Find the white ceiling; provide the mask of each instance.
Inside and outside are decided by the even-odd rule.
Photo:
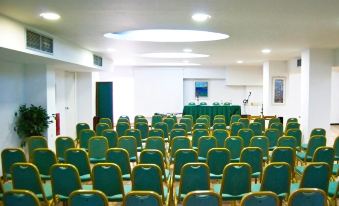
[[[191,62],[203,64],[203,66],[212,65],[220,66],[236,64],[236,60],[243,60],[244,64],[255,65],[269,59],[274,60],[286,60],[300,55],[301,50],[309,47],[322,48],[339,48],[339,0],[333,0],[118,0],[15,0],[0,0],[0,13],[34,27],[38,28],[75,43],[85,48],[113,59],[117,62],[125,62],[139,65],[169,62],[169,60],[148,59],[137,57],[138,54],[152,52],[180,52],[184,48],[192,48],[195,53],[209,54],[210,58],[192,59]],[[156,29],[194,29],[225,33],[230,35],[229,39],[211,42],[189,43],[166,43],[132,42],[104,38],[103,34],[109,32],[116,32],[134,29]],[[191,15],[199,11],[205,12],[213,16],[208,23],[196,23],[191,20]],[[40,19],[39,14],[45,11],[55,11],[61,15],[61,19],[56,22],[50,22]],[[259,51],[264,48],[272,48],[272,54],[264,55]],[[110,53],[106,51],[107,47],[117,49],[117,53]],[[171,62],[180,62],[183,60],[172,60]]]

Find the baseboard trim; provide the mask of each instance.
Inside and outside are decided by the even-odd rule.
[[[330,125],[339,125],[339,123],[330,123]]]

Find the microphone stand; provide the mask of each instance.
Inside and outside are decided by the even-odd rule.
[[[246,106],[248,103],[249,99],[251,95],[251,93],[250,91],[248,96],[246,100],[245,98],[243,101],[244,107],[244,112],[246,115]]]

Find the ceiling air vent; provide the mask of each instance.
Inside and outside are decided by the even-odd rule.
[[[26,30],[26,44],[27,48],[40,51],[51,54],[53,54],[53,39],[40,34],[29,30]]]
[[[95,55],[93,55],[93,61],[94,65],[102,67],[103,63],[102,62],[102,57]]]

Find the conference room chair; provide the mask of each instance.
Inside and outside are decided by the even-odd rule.
[[[186,124],[182,123],[176,123],[173,128],[174,129],[182,129],[186,131],[187,133],[186,128],[187,128]]]
[[[162,129],[152,129],[150,130],[149,131],[149,136],[148,137],[156,136],[159,137],[163,138],[165,142],[164,135],[164,133]]]
[[[106,158],[106,162],[111,163],[118,165],[121,171],[123,181],[124,180],[130,180],[131,176],[131,169],[128,151],[122,148],[112,148],[108,150],[107,149]]]
[[[312,161],[313,155],[317,148],[324,146],[326,146],[326,140],[325,136],[321,135],[313,135],[315,136],[311,136],[308,142],[307,146],[306,151],[297,152],[296,155],[298,160],[299,160],[303,163],[309,162]]]
[[[327,201],[327,196],[325,192],[319,189],[313,188],[302,188],[297,190],[291,194],[288,200],[288,206],[305,206],[303,205],[312,206],[328,206]]]
[[[222,178],[223,170],[226,165],[230,163],[230,161],[231,155],[229,150],[225,148],[213,148],[208,151],[207,158],[206,162],[209,167],[210,171],[210,179],[220,179]]]
[[[255,184],[257,181],[257,179],[261,180],[261,176],[263,167],[263,153],[261,148],[257,147],[247,147],[243,149],[240,156],[240,163],[246,163],[250,165],[252,170],[251,171],[251,177],[255,179]]]
[[[337,205],[337,201],[336,203],[338,196],[339,198],[339,184],[337,180],[334,180],[329,182],[328,195],[332,203],[332,205]],[[337,170],[337,172],[336,176],[338,176],[339,172],[339,170]]]
[[[287,123],[285,129],[285,133],[290,129],[300,129],[300,124],[297,122],[289,122],[291,123]]]
[[[90,138],[96,135],[95,131],[90,129],[83,129],[82,131],[81,129],[79,140],[79,147],[86,150],[87,152],[88,148],[88,142]]]
[[[213,102],[212,105],[215,106],[220,106],[220,103],[218,102]]]
[[[160,115],[153,115],[151,121],[151,125],[153,129],[155,125],[156,124],[160,122],[162,122],[162,116]]]
[[[17,206],[21,205],[28,206],[40,206],[40,204],[39,200],[36,195],[32,192],[28,190],[12,190],[4,193],[2,200],[3,200],[3,205],[6,206]]]
[[[186,129],[187,133],[191,133],[192,129],[193,121],[191,118],[181,118],[179,122],[179,123],[183,123],[186,124]]]
[[[66,150],[71,148],[75,148],[75,144],[74,140],[70,137],[66,136],[58,136],[55,141],[56,155],[58,162],[64,162],[65,160],[65,156],[64,154]]]
[[[297,144],[297,149],[300,150],[301,150],[302,135],[302,131],[299,129],[290,129],[284,134],[287,136],[292,136],[296,138]]]
[[[312,136],[318,135],[321,135],[325,137],[326,137],[326,130],[322,128],[315,128],[313,129],[312,130],[310,135],[310,139]],[[302,144],[302,149],[305,150],[307,149],[307,143],[303,143],[305,144]]]
[[[178,150],[183,149],[192,149],[192,147],[191,140],[188,138],[184,136],[178,136],[173,138],[170,144],[171,144],[170,148],[170,162],[173,162],[175,157],[175,154]]]
[[[204,129],[209,130],[208,126],[206,125],[208,124],[202,123],[196,123],[194,124],[192,130],[193,128],[193,131],[197,129]]]
[[[109,147],[108,144],[107,138],[103,136],[94,136],[89,139],[88,148],[88,154],[90,163],[92,163],[105,162],[106,158],[106,153]]]
[[[214,130],[218,129],[222,129],[226,130],[226,124],[224,123],[215,123],[214,125],[213,123],[212,129]]]
[[[102,136],[103,131],[107,129],[111,129],[112,128],[108,125],[110,124],[104,123],[98,123],[95,128],[96,134],[98,136]]]
[[[40,176],[43,181],[50,180],[50,170],[51,166],[57,163],[57,159],[55,153],[51,150],[44,148],[38,148],[33,151],[32,160],[31,162],[36,166],[39,172]]]
[[[149,127],[147,123],[141,122],[139,122],[135,124],[134,128],[139,130],[140,132],[142,142],[145,142],[149,135]]]
[[[231,136],[225,139],[224,147],[230,151],[231,155],[231,162],[239,162],[240,158],[240,155],[243,148],[243,141],[241,137],[237,136]]]
[[[71,148],[71,149],[66,150],[65,155],[65,163],[66,163],[74,165],[77,169],[79,173],[80,179],[83,182],[90,181],[91,179],[91,175],[90,164],[87,152],[82,149]]]
[[[282,136],[279,130],[278,129],[270,128],[265,131],[265,135],[268,139],[269,143],[269,150],[273,150],[277,145],[278,138]]]
[[[0,201],[3,200],[3,196],[5,192],[10,191],[14,190],[13,189],[12,183],[13,182],[9,181],[3,183],[1,180],[0,183]]]
[[[179,185],[175,190],[175,202],[178,203],[182,201],[187,194],[193,191],[202,190],[210,190],[210,185],[209,170],[208,166],[204,163],[187,163],[182,167],[181,172],[181,176]]]
[[[2,168],[3,180],[6,181],[11,179],[11,166],[15,163],[23,162],[27,162],[26,157],[23,150],[20,148],[6,148],[2,150],[1,155],[1,162]]]
[[[128,118],[126,119],[130,120],[129,116],[127,115],[122,115],[118,118]]]
[[[93,166],[92,170],[93,178],[93,182],[92,182],[94,190],[98,190],[104,193],[107,198],[109,202],[122,202],[124,197],[125,197],[125,194],[131,191],[131,186],[128,184],[123,184],[122,174],[120,168],[117,164],[111,163],[98,163]]]
[[[254,133],[252,129],[246,128],[244,129],[240,129],[238,132],[238,136],[242,138],[243,142],[243,147],[248,147],[250,143],[251,138],[254,136]]]
[[[208,191],[208,190],[206,191],[194,191],[187,194],[183,201],[183,206],[197,206],[201,205],[216,206],[220,206],[222,205],[222,201],[219,195],[216,193],[212,191]]]
[[[167,124],[168,130],[169,132],[173,129],[175,122],[173,118],[167,117],[165,118],[164,118],[163,122]]]
[[[196,119],[196,124],[199,123],[205,124],[208,129],[210,128],[210,122],[208,118],[202,117],[200,117]]]
[[[220,115],[216,115],[215,114],[214,119],[222,119],[226,120],[225,116],[223,115],[218,114]]]
[[[139,164],[153,164],[157,165],[161,170],[162,178],[167,184],[167,182],[170,176],[170,172],[169,171],[166,167],[166,165],[164,161],[164,158],[162,154],[159,150],[151,149],[144,149],[140,154],[139,160]]]
[[[215,116],[213,120],[213,124],[220,123],[226,123],[225,118],[224,116],[223,118],[217,117]]]
[[[277,147],[289,147],[295,150],[296,152],[297,148],[297,141],[295,137],[291,136],[281,136],[280,138],[279,136],[277,143]]]
[[[122,122],[130,124],[130,122],[129,118],[121,117],[120,116],[117,122],[118,123],[122,123]]]
[[[268,128],[271,128],[271,125],[274,123],[281,123],[280,119],[276,117],[272,117],[274,118],[269,119],[268,126]]]
[[[145,118],[141,118],[137,119],[134,123],[134,128],[136,128],[137,124],[141,123],[145,123],[147,126],[148,128],[149,125],[148,120]]]
[[[199,105],[204,106],[208,105],[207,104],[206,102],[200,102]]]
[[[108,206],[108,202],[107,198],[104,193],[98,190],[77,190],[73,192],[72,192],[68,200],[68,206],[92,206],[97,205],[104,206]]]
[[[278,196],[274,193],[269,191],[264,191],[266,192],[252,192],[247,194],[243,197],[241,201],[240,206],[278,206],[279,204],[279,200]]]
[[[114,127],[112,120],[109,118],[100,118],[98,123],[104,123],[108,124],[110,129],[113,129],[113,125]]]
[[[264,118],[257,118],[252,121],[255,123],[260,123],[261,127],[261,130],[262,132],[266,130],[266,122]]]
[[[154,149],[158,150],[162,153],[164,161],[167,162],[167,154],[165,144],[164,138],[154,136],[152,137],[147,138],[145,146],[145,149]]]
[[[126,129],[124,136],[133,136],[137,141],[137,151],[140,152],[143,148],[141,136],[141,134],[140,130],[136,129],[128,129],[127,131]]]
[[[31,136],[25,141],[27,141],[27,145],[29,158],[30,162],[32,159],[32,155],[34,150],[38,148],[48,148],[47,140],[46,137],[42,136]]]
[[[255,136],[259,136],[263,134],[263,131],[266,131],[262,129],[262,127],[261,123],[257,122],[251,122],[249,125],[249,129],[251,129],[254,133]]]
[[[102,136],[106,137],[106,138],[108,142],[108,146],[109,148],[113,148],[117,146],[118,135],[116,131],[112,129],[107,129],[103,131]]]
[[[157,123],[153,126],[155,130],[156,129],[159,129],[163,131],[163,137],[166,142],[168,142],[169,138],[169,132],[167,124],[163,122],[159,122]],[[151,136],[155,136],[153,135],[148,135]],[[159,136],[158,134],[157,136]]]
[[[187,115],[182,115],[182,118],[187,118],[191,119],[192,123],[194,120],[193,119],[193,115],[191,115],[185,114]]]
[[[230,131],[230,136],[234,136],[238,135],[239,130],[244,128],[244,125],[242,123],[238,122],[233,122],[232,124],[231,122]]]
[[[173,139],[174,138],[178,136],[182,136],[186,137],[187,135],[186,130],[184,129],[172,129],[170,132],[169,141],[170,143]]]
[[[144,205],[151,206],[163,206],[162,199],[160,195],[154,192],[148,191],[130,191],[125,197],[123,201],[123,206],[146,206]]]
[[[194,163],[198,162],[198,155],[196,151],[192,149],[180,149],[176,151],[174,155],[174,161],[173,168],[172,179],[173,181],[177,181],[181,179],[181,170],[184,165],[188,163]]]
[[[134,118],[134,123],[137,123],[138,121],[138,119],[145,119],[147,118],[143,115],[136,115]]]
[[[337,136],[334,142],[333,146],[335,153],[335,157],[334,157],[337,162],[339,161],[339,136]]]
[[[277,147],[273,150],[270,161],[271,163],[278,162],[284,162],[288,164],[289,164],[290,169],[292,177],[293,179],[294,177],[295,171],[294,173],[296,157],[295,154],[295,149],[294,149],[290,147]]]
[[[116,130],[118,134],[118,137],[124,136],[124,135],[129,128],[130,130],[130,124],[125,122],[118,122],[116,126]]]
[[[258,147],[262,150],[263,154],[263,157],[262,157],[264,161],[266,161],[268,160],[269,150],[269,141],[267,137],[265,136],[256,136],[252,137],[252,138],[250,142],[250,147]]]
[[[77,123],[76,126],[76,139],[78,142],[80,138],[80,134],[83,129],[90,129],[90,126],[86,123]]]
[[[201,162],[206,162],[207,156],[208,151],[213,148],[216,148],[217,143],[216,139],[212,136],[203,136],[199,138],[198,145],[198,161]]]
[[[209,134],[208,130],[204,129],[195,129],[194,131],[193,129],[192,136],[192,145],[193,149],[196,149],[197,151],[198,147],[199,139],[203,136],[208,136]]]
[[[283,135],[284,131],[283,128],[283,124],[279,122],[275,122],[277,123],[272,123],[270,127],[268,128],[273,129],[277,129],[279,132],[279,137]]]
[[[12,181],[13,189],[28,190],[36,194],[39,200],[43,202],[48,206],[52,199],[52,194],[51,185],[52,184],[48,183],[43,184],[41,180],[39,172],[36,166],[30,163],[15,163],[12,167]]]
[[[239,120],[241,117],[241,115],[235,114],[233,115],[232,115],[230,120],[230,124],[237,122],[239,122]]]
[[[248,128],[249,127],[249,123],[250,123],[248,118],[241,118],[237,121],[243,124],[244,126],[244,128]]]
[[[128,152],[129,156],[129,160],[132,162],[136,162],[138,161],[137,148],[137,140],[132,136],[121,136],[118,140],[117,147],[120,148],[124,149]]]
[[[286,124],[293,122],[294,122],[298,123],[298,119],[296,118],[288,118],[286,122]]]
[[[178,123],[177,118],[177,116],[173,114],[174,115],[168,115],[168,118],[172,118],[173,119],[175,124]],[[192,117],[192,122],[193,120],[193,116],[192,115],[188,115]]]
[[[217,130],[213,130],[212,135],[213,136],[216,138],[217,142],[217,146],[218,148],[223,147],[224,147],[224,142],[227,137],[229,137],[229,132],[228,134],[227,130],[223,129],[215,129]]]

